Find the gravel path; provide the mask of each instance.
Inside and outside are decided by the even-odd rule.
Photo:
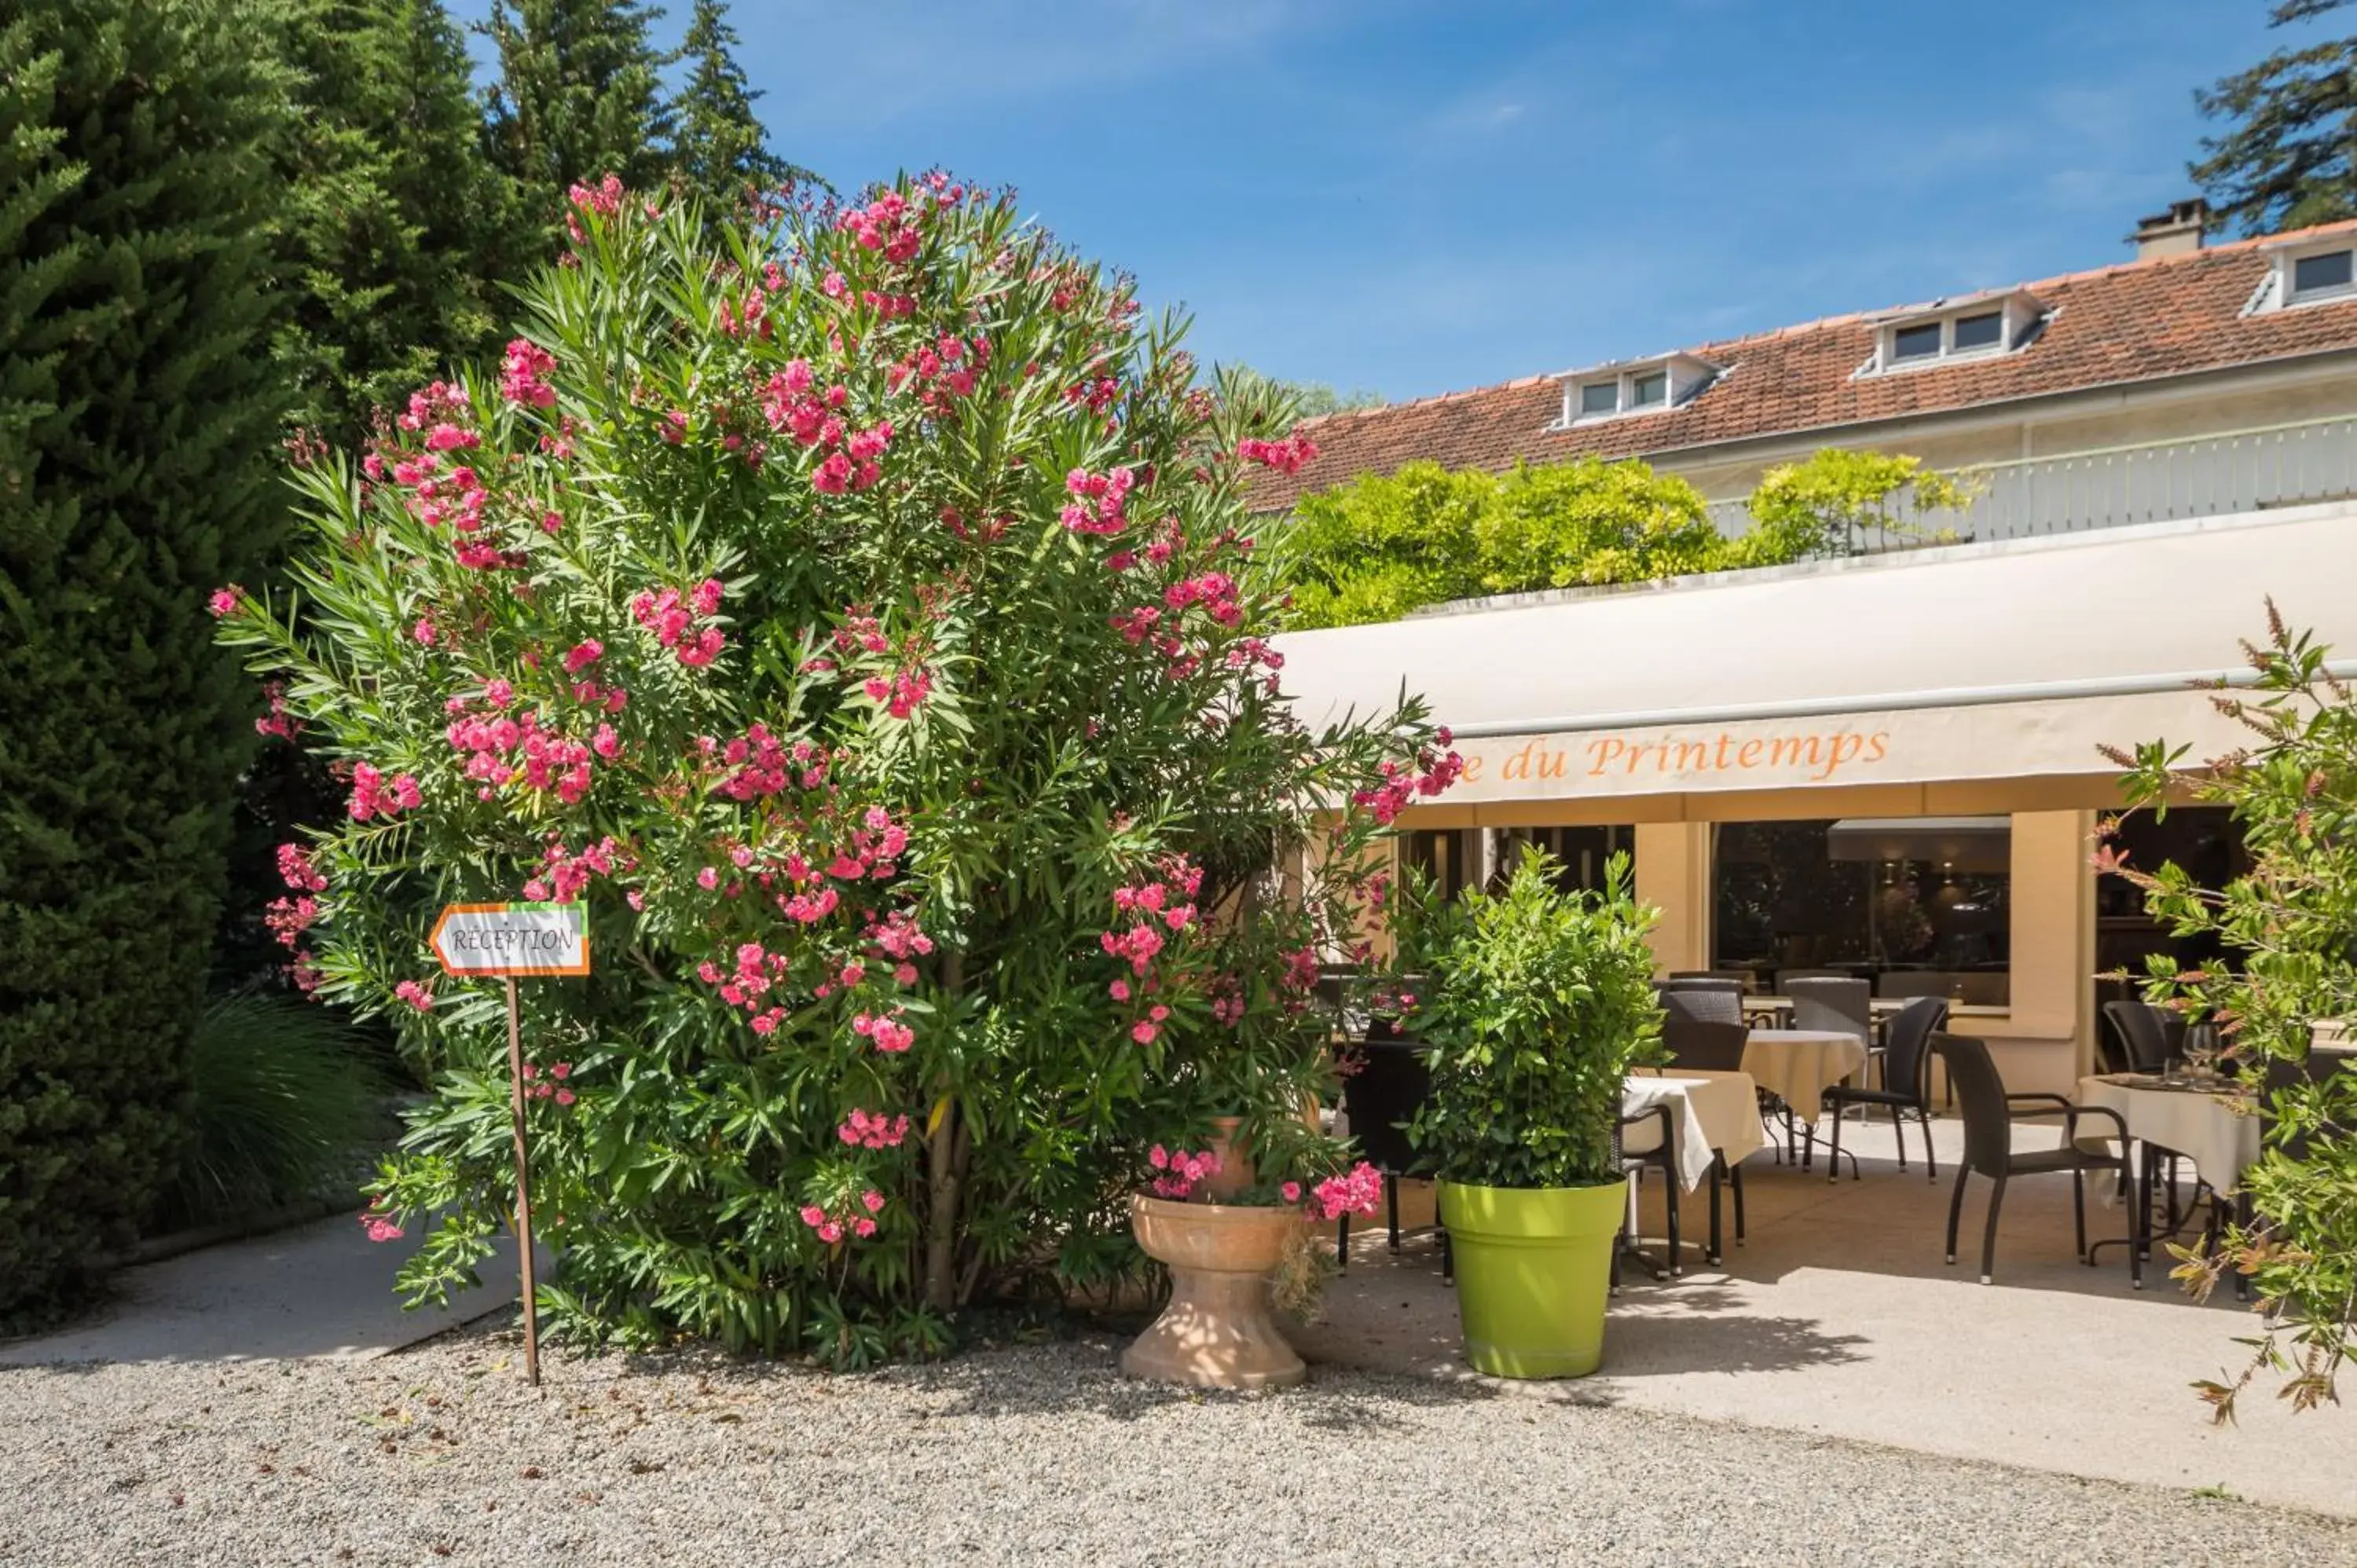
[[[691,1355],[549,1361],[540,1393],[522,1383],[512,1335],[478,1329],[374,1361],[104,1366],[0,1370],[0,1562],[13,1565],[496,1564],[1174,1563],[1476,1564],[1601,1561],[1714,1568],[1749,1563],[1937,1564],[2357,1563],[2357,1525],[2181,1494],[2130,1488],[1577,1402],[1577,1391],[1515,1391],[1331,1371],[1281,1397],[1193,1396],[1122,1380],[1110,1337],[981,1351],[942,1366],[840,1378]]]

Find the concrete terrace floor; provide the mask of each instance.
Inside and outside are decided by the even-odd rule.
[[[2141,1293],[2131,1289],[2125,1246],[2105,1248],[2093,1270],[2075,1261],[2068,1176],[2018,1177],[2007,1186],[1992,1286],[1976,1283],[1988,1181],[1975,1176],[1967,1191],[1955,1267],[1943,1265],[1943,1233],[1962,1125],[1939,1122],[1940,1181],[1926,1182],[1917,1131],[1909,1173],[1897,1170],[1889,1129],[1845,1128],[1845,1145],[1861,1151],[1863,1181],[1777,1165],[1764,1149],[1745,1164],[1749,1242],[1735,1246],[1729,1201],[1725,1259],[1714,1269],[1690,1246],[1682,1277],[1662,1281],[1625,1262],[1599,1374],[1579,1381],[1508,1385],[1533,1397],[1684,1413],[2123,1482],[2185,1488],[2222,1486],[2241,1498],[2357,1517],[2357,1410],[2330,1407],[2294,1417],[2265,1376],[2243,1395],[2238,1425],[2217,1427],[2190,1385],[2201,1377],[2231,1381],[2258,1321],[2226,1291],[2198,1304],[2167,1278],[2170,1262],[2157,1250]],[[1455,1294],[1441,1280],[1435,1233],[1416,1229],[1392,1255],[1380,1218],[1353,1231],[1350,1270],[1330,1286],[1320,1323],[1290,1330],[1304,1357],[1315,1362],[1457,1380],[1477,1378],[1460,1360]],[[2126,1209],[2100,1199],[2091,1180],[2087,1219],[2090,1239],[2126,1235]],[[1663,1255],[1660,1179],[1652,1174],[1641,1218],[1647,1253]],[[1707,1190],[1682,1199],[1684,1238],[1697,1243],[1707,1234]],[[1429,1226],[1429,1190],[1403,1184],[1403,1225]]]

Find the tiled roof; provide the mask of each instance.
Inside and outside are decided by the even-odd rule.
[[[2353,220],[2024,284],[2050,312],[2043,329],[2025,349],[1996,358],[1859,377],[1888,310],[1839,317],[1684,350],[1727,368],[1716,382],[1678,408],[1560,429],[1563,383],[1554,375],[1529,376],[1492,387],[1322,417],[1306,425],[1320,454],[1295,476],[1265,472],[1254,486],[1255,510],[1283,510],[1298,495],[1426,457],[1454,467],[1507,468],[1519,460],[1551,461],[1586,455],[1617,457],[1957,410],[2019,398],[2210,371],[2357,346],[2357,303],[2243,314],[2273,263],[2264,248],[2342,231],[2357,233]]]

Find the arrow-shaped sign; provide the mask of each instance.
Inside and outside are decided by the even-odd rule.
[[[520,1011],[515,976],[583,976],[591,972],[586,912],[583,905],[544,903],[462,904],[445,907],[431,934],[430,946],[446,972],[453,976],[498,976],[505,978],[512,1132],[516,1173],[516,1224],[524,1324],[527,1377],[535,1387],[540,1384],[534,1265]]]
[[[579,904],[514,903],[511,904],[458,904],[446,907],[430,935],[431,947],[446,972],[455,976],[582,976],[591,972],[586,912]]]

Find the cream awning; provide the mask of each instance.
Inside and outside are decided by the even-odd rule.
[[[2193,746],[2194,761],[2237,745],[2244,733],[2190,683],[2243,668],[2239,642],[2265,634],[2265,601],[2271,594],[2288,622],[2357,659],[2357,503],[2343,502],[2271,512],[1931,550],[1584,595],[1533,596],[1419,615],[1396,623],[1286,635],[1284,685],[1306,722],[1386,709],[1404,688],[1425,694],[1436,719],[1458,730],[1469,775],[1447,799],[1455,803],[2078,776],[2113,771],[2095,748],[2164,737]]]

